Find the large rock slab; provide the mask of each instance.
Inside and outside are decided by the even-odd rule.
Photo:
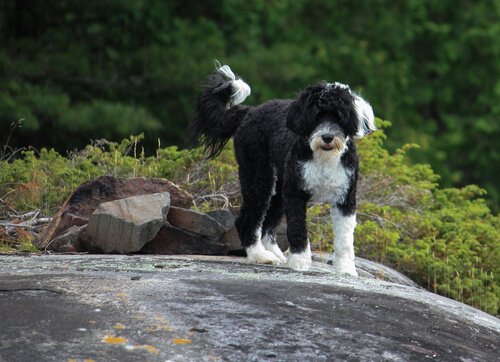
[[[409,278],[397,271],[387,266],[356,256],[355,263],[356,268],[359,275],[365,277],[378,279],[402,285],[410,286],[416,288],[422,288]],[[330,265],[333,265],[332,253],[321,252],[313,252],[312,257],[313,261],[316,261]]]
[[[83,360],[130,361],[370,361],[497,361],[499,356],[500,320],[464,304],[418,289],[372,279],[358,278],[336,274],[333,267],[313,261],[313,270],[306,273],[295,272],[286,268],[249,264],[242,258],[217,257],[125,255],[46,255],[28,257],[0,256],[0,360],[13,361]]]
[[[121,179],[111,176],[102,176],[98,178],[84,183],[76,189],[73,192],[39,236],[34,240],[34,244],[41,250],[50,250],[59,251],[55,248],[57,244],[51,243],[52,240],[61,235],[72,226],[81,226],[88,223],[90,216],[101,203],[134,196],[157,193],[168,192],[170,195],[172,205],[180,207],[189,208],[192,204],[193,197],[188,193],[169,181],[164,179],[151,179],[141,178]]]
[[[165,225],[154,239],[145,245],[140,252],[146,254],[164,254],[171,255],[180,254],[203,255],[226,255],[229,249],[229,244],[219,237],[215,237],[205,236],[187,231],[171,225]]]
[[[86,229],[84,238],[86,243],[86,249],[93,251],[101,251],[107,253],[130,253],[140,251],[146,243],[154,239],[164,224],[170,207],[170,196],[168,192],[147,195],[135,196],[100,204],[92,214]]]

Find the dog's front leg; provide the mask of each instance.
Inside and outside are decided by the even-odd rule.
[[[307,200],[304,198],[291,196],[287,196],[285,199],[285,211],[287,219],[287,238],[289,242],[291,255],[290,255],[288,263],[292,269],[300,271],[308,271],[311,265],[311,253],[310,244],[307,238],[306,217],[306,208]]]
[[[332,219],[334,235],[334,245],[333,264],[338,272],[342,273],[346,273],[354,276],[358,276],[354,261],[355,257],[354,252],[354,230],[356,226],[356,214],[346,212],[337,206],[332,206],[330,211]]]

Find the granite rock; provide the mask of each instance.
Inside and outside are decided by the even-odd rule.
[[[130,253],[139,251],[145,244],[154,239],[162,227],[165,223],[170,204],[170,196],[168,192],[146,195],[134,196],[118,200],[102,203],[97,208],[91,215],[85,234],[85,241],[87,249],[91,251],[101,251],[107,253]]]

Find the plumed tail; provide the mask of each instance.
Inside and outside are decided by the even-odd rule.
[[[191,124],[191,131],[194,143],[203,146],[207,158],[212,158],[216,157],[234,134],[242,120],[250,108],[246,106],[239,106],[251,92],[250,87],[242,79],[237,78],[228,65],[221,66],[217,62],[217,72],[208,78],[207,84],[203,91],[198,97],[196,107],[196,115]]]

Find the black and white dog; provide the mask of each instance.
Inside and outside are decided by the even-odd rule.
[[[275,229],[285,213],[287,222],[287,236],[290,246],[289,266],[296,270],[309,270],[311,263],[311,252],[306,230],[306,205],[308,201],[330,203],[334,234],[334,247],[333,262],[339,272],[357,275],[354,260],[353,235],[356,224],[356,184],[358,176],[358,159],[354,140],[375,131],[374,116],[371,106],[345,84],[324,82],[310,86],[300,93],[295,100],[272,100],[257,106],[238,106],[250,93],[250,87],[241,79],[235,76],[228,65],[218,66],[216,74],[208,78],[208,84],[197,100],[196,116],[191,126],[195,137],[205,148],[209,158],[217,156],[229,139],[233,136],[243,202],[236,225],[240,239],[246,249],[248,261],[260,263],[285,264],[288,260],[276,244]]]

